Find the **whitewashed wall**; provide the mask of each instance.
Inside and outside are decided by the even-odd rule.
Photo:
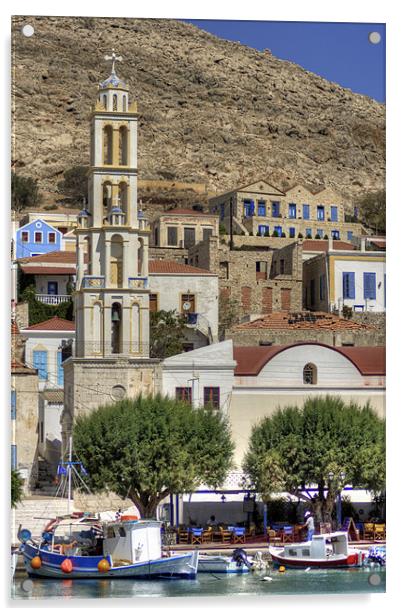
[[[60,349],[63,340],[75,339],[75,331],[64,331],[51,332],[28,330],[22,330],[21,333],[27,339],[25,349],[25,360],[29,367],[33,367],[33,350],[40,350],[48,352],[48,362],[47,366],[48,376],[48,380],[39,380],[39,390],[50,389],[62,389],[63,385],[57,385],[57,354]]]
[[[346,305],[352,307],[356,305],[363,305],[367,311],[382,312],[385,310],[385,291],[384,276],[386,271],[385,266],[385,261],[376,261],[369,259],[363,261],[357,260],[338,260],[334,262],[335,273],[334,271],[335,281],[335,307]],[[364,288],[363,277],[364,272],[376,273],[376,300],[364,300]],[[355,272],[355,299],[343,299],[343,272]]]

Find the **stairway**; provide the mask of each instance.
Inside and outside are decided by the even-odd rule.
[[[54,496],[57,494],[58,486],[55,482],[54,464],[53,466],[48,461],[41,457],[38,458],[37,469],[38,469],[36,486],[33,492],[33,496]]]
[[[11,538],[12,544],[18,544],[17,534],[19,525],[30,530],[33,537],[40,537],[44,527],[49,520],[58,516],[67,514],[68,503],[67,499],[57,498],[49,498],[38,496],[31,496],[25,498],[22,502],[18,504],[16,508],[11,511]]]

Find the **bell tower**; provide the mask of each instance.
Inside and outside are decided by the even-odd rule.
[[[146,220],[137,207],[137,126],[138,118],[136,102],[129,102],[129,88],[116,74],[115,63],[122,60],[114,52],[104,58],[112,62],[111,75],[99,84],[97,98],[91,113],[91,164],[88,178],[89,192],[88,206],[79,212],[76,232],[76,257],[77,263],[76,290],[74,295],[76,330],[75,355],[64,361],[64,407],[61,419],[63,446],[67,445],[75,417],[82,413],[87,413],[103,404],[109,404],[126,397],[136,397],[139,393],[154,394],[161,388],[159,359],[149,359],[149,309],[148,254],[150,229]]]
[[[114,52],[104,59],[113,61],[111,75],[99,84],[98,96],[91,115],[91,165],[89,175],[89,208],[81,211],[78,218],[77,239],[76,324],[76,357],[107,357],[113,355],[133,357],[149,357],[149,314],[148,259],[149,231],[147,222],[137,208],[137,104],[129,102],[129,88],[116,74],[115,63],[122,60]]]

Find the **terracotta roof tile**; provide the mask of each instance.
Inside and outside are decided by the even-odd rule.
[[[262,368],[275,356],[284,350],[303,345],[315,345],[328,348],[339,353],[350,360],[363,376],[381,376],[385,375],[385,347],[332,347],[323,343],[313,342],[303,342],[281,346],[274,346],[234,347],[233,352],[236,363],[235,376],[254,376],[258,375]]]
[[[46,266],[42,266],[22,265],[21,268],[23,272],[27,274],[42,275],[50,274],[57,275],[74,275],[76,272],[76,267],[68,267]]]
[[[39,330],[40,331],[75,331],[75,322],[71,321],[56,316],[51,318],[40,323],[35,324],[27,327],[25,331]]]
[[[303,251],[307,251],[328,252],[329,240],[303,240]],[[354,244],[340,240],[333,240],[333,248],[336,250],[356,250],[356,246]]]
[[[333,331],[344,330],[370,330],[375,329],[373,326],[342,318],[330,313],[301,311],[302,312],[279,312],[265,315],[252,321],[234,326],[232,331],[255,330],[327,330]]]
[[[18,335],[19,333],[19,329],[17,324],[15,320],[12,320],[11,323],[11,335]]]
[[[186,274],[210,276],[214,276],[217,275],[207,270],[173,261],[161,260],[154,260],[149,262],[149,274]]]
[[[76,264],[76,251],[54,251],[48,253],[26,258],[19,259],[19,263],[24,264],[34,264],[41,263],[48,264],[53,263],[72,264]],[[87,262],[87,256],[85,253],[84,258],[85,262]]]

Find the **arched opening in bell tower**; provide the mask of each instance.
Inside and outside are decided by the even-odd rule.
[[[112,187],[111,183],[107,181],[103,183],[103,223],[106,220],[112,205],[111,200],[112,202]]]
[[[111,349],[112,353],[122,353],[122,348],[122,309],[120,302],[115,302],[112,304],[111,315]]]
[[[125,182],[120,182],[118,186],[118,202],[119,206],[123,212],[124,212],[126,221],[127,221],[127,217],[128,211],[127,213],[128,205],[128,190],[127,183]]]
[[[112,126],[108,125],[103,128],[103,164],[108,164],[108,165],[112,164],[113,156],[113,131]]]
[[[119,235],[114,234],[111,239],[110,260],[110,283],[112,287],[122,288],[123,284],[123,238]]]
[[[119,165],[127,166],[128,162],[128,134],[127,127],[121,126],[119,129]]]
[[[124,94],[122,98],[123,108],[123,112],[126,112],[127,110],[127,96],[125,95]]]
[[[138,275],[141,276],[143,275],[144,265],[144,242],[142,238],[137,239],[139,243],[138,250]]]
[[[114,94],[113,97],[113,111],[117,111],[117,104],[118,98],[116,94]]]

